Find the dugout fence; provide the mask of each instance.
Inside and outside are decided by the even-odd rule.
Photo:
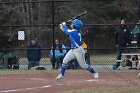
[[[55,38],[59,38],[61,42],[65,44],[67,46],[69,46],[69,40],[67,36],[62,32],[60,31],[58,26],[61,22],[69,20],[69,19],[78,14],[84,11],[87,11],[87,15],[85,15],[79,18],[84,22],[84,27],[81,31],[83,39],[87,43],[91,61],[91,64],[98,66],[100,65],[105,67],[110,66],[115,62],[115,55],[116,57],[115,50],[114,37],[114,33],[119,25],[120,25],[120,19],[123,18],[127,20],[127,24],[128,28],[132,31],[137,22],[138,17],[139,5],[138,0],[136,0],[133,3],[128,1],[127,3],[131,3],[132,5],[127,7],[129,8],[127,10],[125,6],[121,6],[120,6],[118,10],[116,7],[112,7],[114,2],[115,3],[120,4],[115,1],[105,2],[101,1],[79,0],[80,1],[70,0],[11,0],[7,1],[3,0],[0,0],[0,9],[1,9],[0,13],[2,14],[0,17],[0,36],[1,38],[0,43],[1,53],[5,52],[3,51],[9,51],[10,49],[10,52],[14,53],[18,59],[19,65],[19,69],[27,69],[27,66],[28,62],[26,56],[27,56],[26,51],[27,53],[27,46],[30,42],[31,37],[32,38],[36,38],[38,39],[38,43],[42,46],[41,51],[42,49],[42,57],[40,63],[40,65],[45,66],[49,69],[51,68],[49,56],[48,55],[52,45],[54,45],[54,42]],[[24,31],[25,35],[23,40],[19,40],[18,37],[18,31]],[[122,5],[127,2],[120,2],[121,5]],[[97,7],[97,5],[100,5],[105,7]],[[108,2],[111,6],[106,6],[107,4]],[[131,11],[135,9],[135,13]],[[110,10],[113,9],[115,10]]]

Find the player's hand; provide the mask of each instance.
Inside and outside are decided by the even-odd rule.
[[[65,24],[66,26],[66,22],[65,22],[60,23],[64,26]]]
[[[62,22],[59,26],[62,31],[64,31],[63,26],[66,25],[66,22]]]
[[[62,22],[59,26],[63,26],[66,25],[66,22]]]
[[[61,24],[60,23],[59,28],[62,30],[63,29],[63,25]]]

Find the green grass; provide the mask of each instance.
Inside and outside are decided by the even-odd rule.
[[[0,75],[5,75],[3,74],[7,75],[5,74],[9,75],[7,74],[20,74],[18,75],[23,74],[31,74],[44,73],[49,73],[56,74],[57,72],[57,74],[61,71],[59,70],[21,70],[7,69],[4,69],[0,70]],[[66,73],[76,74],[81,73],[87,72],[87,70],[83,69],[74,70],[70,69],[69,71],[68,69]],[[118,70],[116,71],[112,71],[114,72],[138,72],[138,70]],[[111,73],[113,72],[110,70],[101,70],[97,72],[101,73],[99,72],[104,73]]]
[[[90,58],[91,64],[100,65],[105,65],[108,64],[106,65],[111,64],[115,63],[115,56],[117,55],[113,54],[92,54],[94,55],[90,55]],[[45,64],[43,65],[47,64],[51,64],[50,59],[51,58],[41,58],[40,63],[41,64]],[[19,61],[20,65],[28,64],[28,62],[27,58],[20,58]]]
[[[111,54],[104,54],[100,55],[98,54],[99,55],[94,54],[96,55],[91,55],[90,58],[91,64],[96,65],[103,65],[114,64],[115,62],[115,55]]]
[[[59,70],[21,70],[7,69],[4,69],[0,70],[0,75],[4,75],[8,74],[6,75],[13,74],[20,74],[18,75],[22,74],[20,75],[25,74],[31,74],[44,73],[49,73],[56,74],[57,72],[57,74],[61,71]],[[87,71],[83,69],[75,70],[70,70],[72,69],[68,70],[67,70],[66,74],[67,72],[70,73],[74,73],[72,74],[77,73],[75,74],[79,73],[83,73]]]
[[[3,75],[8,75],[12,74],[10,75],[15,74],[20,74],[18,75],[22,74],[20,75],[25,74],[32,74],[43,73],[50,72],[52,71],[42,70],[9,70],[3,69],[5,70],[0,70],[0,76]]]

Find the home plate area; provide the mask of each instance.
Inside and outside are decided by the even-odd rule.
[[[65,91],[76,90],[91,88],[102,87],[106,87],[111,88],[116,87],[114,88],[121,87],[139,87],[140,85],[140,80],[137,75],[138,75],[138,72],[117,72],[99,72],[100,77],[98,78],[100,79],[94,79],[93,75],[88,72],[82,71],[84,72],[67,72],[64,79],[59,81],[55,80],[55,77],[59,74],[57,73],[45,73],[31,74],[27,74],[25,75],[21,74],[17,75],[17,74],[8,75],[4,75],[0,77],[0,93],[61,93]]]

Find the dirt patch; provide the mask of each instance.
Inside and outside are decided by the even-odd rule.
[[[137,70],[136,72],[123,72],[119,71],[113,72],[99,72],[100,79],[94,79],[92,74],[88,73],[90,72],[82,71],[75,71],[71,72],[69,71],[65,74],[65,78],[61,81],[56,81],[55,78],[58,74],[57,72],[53,73],[43,73],[25,74],[18,74],[4,75],[0,77],[0,93],[54,93],[66,91],[71,90],[75,90],[87,88],[93,87],[97,88],[95,87],[112,88],[120,88],[124,87],[131,88],[133,87],[136,88],[140,86],[140,80],[137,76],[138,74]]]

